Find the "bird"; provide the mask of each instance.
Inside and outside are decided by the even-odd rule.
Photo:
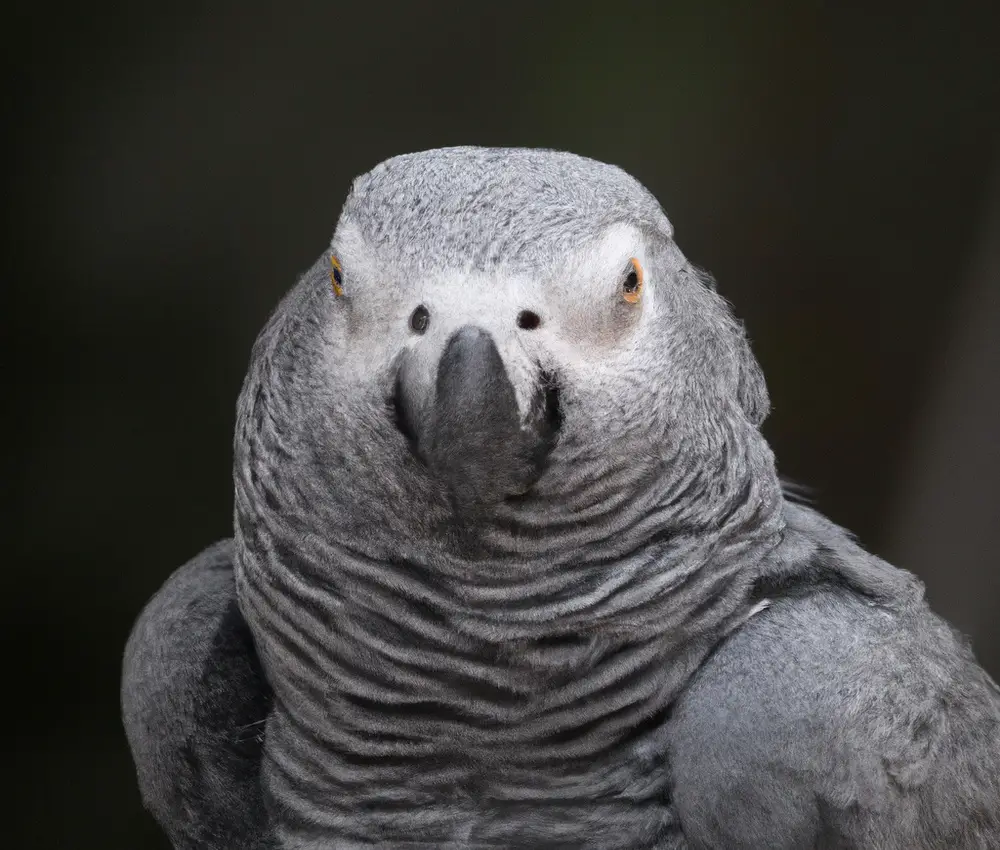
[[[930,609],[919,579],[871,554],[782,480],[761,426],[770,409],[767,385],[746,333],[710,276],[684,257],[660,203],[636,178],[617,166],[553,149],[453,147],[395,156],[353,181],[328,247],[289,290],[256,339],[237,405],[233,460],[234,529],[168,577],[139,615],[124,650],[121,712],[144,804],[176,848],[512,848],[706,850],[1000,848],[1000,691],[959,631]]]

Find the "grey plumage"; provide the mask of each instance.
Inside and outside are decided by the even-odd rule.
[[[255,839],[290,848],[441,846],[644,848],[1000,846],[1000,695],[958,638],[926,609],[917,581],[862,551],[842,531],[782,494],[770,449],[757,428],[768,411],[767,391],[742,329],[708,280],[686,261],[656,200],[622,170],[561,152],[458,148],[397,157],[355,181],[330,247],[286,297],[257,340],[238,407],[234,471],[236,508],[231,590],[212,598],[237,601],[255,644],[243,666],[259,661],[263,672],[253,705],[267,724],[258,761],[231,769],[261,800],[212,799],[178,755],[182,738],[203,760],[222,759],[227,743],[201,738],[205,680],[239,683],[242,673],[211,648],[232,622],[180,640],[165,626],[208,590],[184,577],[171,579],[137,625],[127,652],[123,687],[125,718],[145,799],[178,846],[246,846]],[[234,822],[248,837],[185,844],[179,824],[202,816],[222,835]],[[151,694],[164,668],[182,698],[167,716]],[[638,304],[622,298],[623,280],[637,267],[644,275]],[[335,297],[328,279],[332,254],[342,266],[343,296]],[[233,813],[248,804],[268,812],[256,821]],[[418,305],[426,311],[426,328],[408,320]]]
[[[238,611],[235,598],[231,540],[210,547],[176,571],[145,609],[135,625],[126,648],[122,709],[144,801],[177,848],[242,848],[264,850],[267,822],[259,781],[259,768],[266,713],[272,698],[253,649],[252,638]]]

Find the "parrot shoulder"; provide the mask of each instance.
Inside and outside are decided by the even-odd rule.
[[[675,802],[685,835],[699,848],[879,847],[885,850],[956,847],[980,850],[1000,847],[1000,690],[975,661],[965,641],[921,602],[897,608],[881,605],[845,588],[816,586],[777,597],[714,652],[678,701],[670,722],[669,743]]]
[[[259,781],[262,740],[271,695],[257,660],[252,637],[237,605],[233,572],[233,543],[228,539],[211,546],[174,572],[144,608],[133,628],[125,649],[121,697],[125,729],[137,770],[142,801],[171,839],[175,848],[264,847],[265,819]]]

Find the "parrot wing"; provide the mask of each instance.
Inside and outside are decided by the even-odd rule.
[[[696,675],[675,708],[668,732],[675,801],[681,826],[690,845],[701,850],[799,850],[803,848],[905,850],[948,848],[995,850],[1000,847],[1000,689],[977,664],[965,641],[921,602],[894,610],[836,584],[797,587],[789,582],[770,601],[770,605],[727,640]]]
[[[136,768],[143,801],[178,850],[270,847],[259,781],[262,743],[271,694],[260,667],[250,632],[239,611],[234,585],[232,540],[212,545],[174,573],[148,603],[133,628],[125,652],[121,693],[124,724]]]

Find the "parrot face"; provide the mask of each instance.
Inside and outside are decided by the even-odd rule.
[[[638,182],[617,168],[567,154],[461,148],[396,157],[355,181],[329,250],[304,277],[260,337],[239,410],[237,484],[252,511],[322,515],[322,534],[380,556],[397,550],[402,537],[418,551],[457,556],[470,551],[536,554],[541,546],[563,551],[568,537],[585,525],[603,539],[659,510],[661,525],[679,489],[688,492],[675,526],[717,521],[729,498],[772,463],[756,428],[767,410],[767,392],[742,332],[719,297],[673,244],[671,226],[657,203]],[[275,447],[299,470],[291,481],[273,462]],[[694,480],[708,470],[713,483]],[[716,472],[728,473],[721,490]]]

